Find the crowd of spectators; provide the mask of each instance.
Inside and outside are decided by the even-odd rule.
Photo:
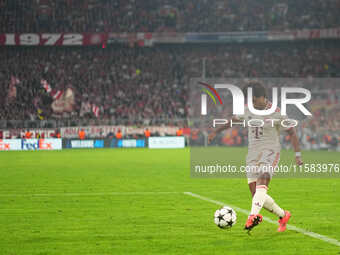
[[[157,0],[145,0],[141,1],[133,0],[34,0],[30,1],[12,0],[0,0],[0,31],[4,33],[37,32],[162,32],[166,31],[187,32],[218,32],[241,31],[254,31],[336,27],[340,25],[340,0],[298,0],[218,0],[214,1],[204,0]]]
[[[1,61],[0,66],[0,95],[3,99],[0,103],[0,119],[15,119],[19,120],[30,119],[50,119],[55,117],[51,108],[52,98],[41,85],[41,79],[46,79],[53,89],[63,91],[67,88],[71,88],[75,95],[75,103],[73,113],[62,116],[75,118],[86,117],[96,118],[91,112],[84,115],[81,108],[83,104],[88,103],[93,104],[99,107],[100,119],[144,119],[167,118],[186,118],[188,111],[188,89],[190,77],[202,77],[203,62],[205,58],[206,77],[340,77],[340,48],[336,42],[328,41],[313,42],[262,44],[245,44],[197,46],[161,46],[149,48],[130,48],[122,46],[112,46],[104,49],[95,47],[47,48],[31,48],[4,48],[0,50]],[[15,77],[21,82],[16,85],[16,95],[9,100],[11,77]]]
[[[309,150],[313,149],[318,150],[322,149],[327,150],[336,150],[340,151],[340,132],[339,134],[340,126],[340,92],[339,88],[327,89],[322,88],[327,84],[324,79],[318,79],[319,87],[312,89],[312,99],[306,107],[312,112],[312,117],[308,117],[303,119],[292,115],[288,108],[288,117],[293,119],[297,118],[299,123],[296,128],[301,147]],[[248,145],[248,129],[235,124],[232,128],[218,134],[216,138],[211,143],[211,145],[244,146]],[[207,134],[214,128],[207,128],[207,123],[205,119],[200,119],[196,118],[192,126],[190,141],[192,146],[200,146],[204,145]],[[232,115],[231,110],[226,107],[220,107],[224,110],[220,113],[209,110],[209,114],[214,116],[213,118],[229,119]],[[292,148],[290,136],[287,132],[281,132],[281,143],[284,148]],[[223,105],[232,105],[232,99],[226,101],[223,97]],[[328,82],[336,82],[336,79],[327,79]],[[275,82],[279,79],[267,79]]]

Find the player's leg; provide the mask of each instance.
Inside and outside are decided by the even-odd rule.
[[[252,207],[251,212],[249,216],[245,225],[245,229],[249,231],[254,227],[259,224],[262,220],[262,216],[259,213],[262,207],[265,200],[266,193],[267,187],[269,183],[264,183],[267,185],[260,185],[266,177],[259,171],[257,166],[256,170],[247,172],[249,189],[252,195]],[[263,194],[262,195],[264,189],[265,193]],[[263,201],[260,200],[262,199]]]
[[[263,203],[263,208],[274,214],[275,214],[281,218],[284,216],[284,210],[277,205],[272,197],[271,197],[267,194],[266,193],[266,198],[264,204]],[[248,182],[249,189],[252,196],[253,198],[256,191],[256,181],[251,180],[251,182]]]
[[[266,198],[264,204],[263,203],[263,208],[272,213],[276,215],[281,218],[283,218],[285,214],[285,211],[277,204],[276,203],[272,197],[267,194],[266,193]]]
[[[283,217],[285,213],[283,209],[277,205],[272,197],[267,194],[266,193],[266,198],[264,204],[263,203],[263,208],[276,215],[281,218]],[[254,195],[256,191],[256,181],[255,181],[248,183],[249,189],[252,197],[254,197]]]
[[[253,197],[255,193],[256,189],[256,182],[258,177],[256,172],[253,172],[254,169],[256,169],[258,155],[256,154],[249,154],[248,153],[246,162],[247,166],[246,168],[247,172],[246,171],[247,176],[249,189],[252,196]]]
[[[253,196],[252,203],[251,212],[246,222],[245,229],[250,230],[261,222],[262,222],[262,215],[259,214],[266,200],[267,196],[267,191],[271,177],[271,174],[266,171],[267,162],[261,157],[266,154],[262,152],[258,158],[259,162],[256,166],[256,170],[248,174],[248,182],[250,190]],[[249,182],[256,177],[256,182]]]
[[[255,193],[256,189],[256,181],[253,181],[249,183],[248,181],[248,183],[249,189],[252,196],[253,197]]]
[[[287,221],[288,222],[292,214],[288,211],[283,210],[274,200],[272,197],[267,194],[265,196],[265,200],[263,204],[263,208],[264,208],[270,212],[278,216],[279,218],[278,223],[279,221],[279,227],[277,231],[282,232],[286,230]],[[272,176],[272,172],[269,176],[263,176],[258,179],[257,182],[260,185],[266,185],[266,187],[268,187],[270,180]],[[281,153],[277,152],[275,158],[270,159],[270,158],[271,157],[267,158],[267,162],[271,162],[272,159],[272,161],[271,165],[274,167],[278,164],[279,160],[279,156],[280,154]]]
[[[256,182],[256,186],[255,193],[252,200],[252,206],[250,215],[259,215],[260,212],[266,200],[266,198],[268,187],[270,180],[271,177],[269,173],[261,173],[259,176],[259,177]]]
[[[252,206],[250,215],[258,215],[265,203],[268,197],[267,194],[268,187],[273,173],[274,168],[277,164],[279,160],[280,152],[275,153],[275,150],[269,149],[265,149],[259,154],[258,158],[257,169],[256,168],[257,174],[256,187],[252,202]]]
[[[249,188],[253,198],[252,203],[252,207],[250,216],[248,218],[245,228],[249,230],[251,229],[262,221],[262,217],[259,213],[262,207],[275,214],[280,217],[279,222],[280,225],[278,231],[283,231],[286,229],[286,225],[290,217],[290,213],[284,210],[276,204],[274,200],[267,194],[267,190],[272,176],[272,172],[262,172],[260,168],[260,171],[256,174],[252,173],[248,177],[248,182]],[[279,160],[280,153],[278,152],[275,154],[273,150],[268,150],[268,152],[265,151],[261,153],[261,156],[259,161],[264,163],[263,166],[272,166],[276,166]],[[261,162],[259,165],[261,166]]]
[[[267,193],[265,202],[263,206],[263,208],[264,208],[270,212],[278,216],[279,218],[278,223],[279,221],[279,226],[278,231],[281,232],[285,231],[286,229],[287,222],[288,222],[291,216],[291,213],[288,211],[284,211],[280,206],[276,204],[273,198],[271,198]]]
[[[264,208],[270,212],[276,214],[278,217],[283,218],[285,213],[284,210],[277,205],[272,197],[271,197],[267,194],[266,193],[266,198],[264,204],[263,203],[263,208]],[[268,151],[267,155],[264,159],[266,162],[274,168],[276,167],[280,159],[280,153],[278,150],[275,154],[275,151],[269,150]],[[267,183],[265,179],[261,179],[263,180],[258,180],[262,183],[261,184],[265,185]]]

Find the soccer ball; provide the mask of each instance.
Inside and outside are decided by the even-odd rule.
[[[231,228],[236,222],[237,216],[235,211],[231,208],[227,206],[222,207],[222,208],[217,210],[214,215],[214,221],[216,225],[220,228],[224,229]]]

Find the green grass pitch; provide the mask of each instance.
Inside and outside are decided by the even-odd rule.
[[[242,229],[247,216],[239,212],[237,224],[230,230],[221,230],[213,224],[213,215],[218,205],[183,194],[183,192],[191,192],[249,210],[251,201],[246,179],[207,179],[191,178],[189,170],[190,158],[190,149],[168,150],[128,149],[103,149],[99,150],[76,150],[25,152],[0,152],[1,175],[0,182],[0,255],[27,255],[146,254],[302,254],[340,254],[340,247],[293,231],[276,233],[277,226],[265,221],[253,230],[250,236]],[[283,208],[289,209],[292,213],[290,224],[340,241],[340,179],[274,179],[271,183],[269,193]],[[339,163],[339,152],[304,152],[304,162],[310,162],[319,159],[323,162],[330,161]],[[243,161],[246,153],[245,148],[226,149],[226,156]],[[291,162],[292,152],[282,151],[281,161]],[[262,214],[276,220],[274,216],[262,209]]]

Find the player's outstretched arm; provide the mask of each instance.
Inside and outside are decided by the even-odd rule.
[[[299,141],[295,128],[291,128],[288,130],[287,131],[290,136],[291,143],[295,152],[296,160],[296,164],[298,165],[302,165],[303,163],[301,156],[301,153]]]

